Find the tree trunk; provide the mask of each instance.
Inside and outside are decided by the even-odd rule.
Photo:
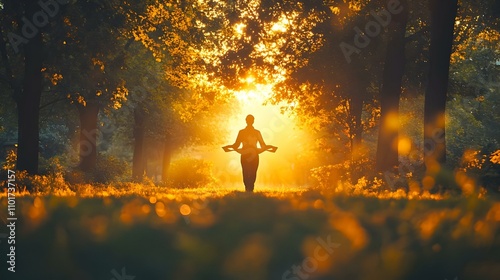
[[[162,175],[162,181],[165,183],[168,177],[168,172],[170,167],[172,154],[173,153],[173,149],[167,139],[165,142],[164,150],[163,155]]]
[[[445,127],[445,111],[449,73],[450,59],[454,35],[454,28],[458,5],[458,0],[443,0],[439,1],[430,1],[431,9],[431,39],[429,65],[429,80],[425,95],[424,122],[424,157],[427,170],[429,171],[429,167],[444,164],[446,160]]]
[[[350,100],[350,116],[352,123],[352,129],[350,137],[351,141],[350,146],[351,144],[351,158],[351,182],[355,184],[360,177],[360,168],[358,160],[362,157],[362,134],[363,130],[362,123],[362,119],[363,99],[361,96],[363,95],[365,88],[358,87],[358,89]]]
[[[352,134],[351,139],[352,137],[351,146],[351,160],[356,160],[360,158],[360,153],[362,141],[362,134],[363,130],[362,123],[362,118],[363,100],[360,96],[356,95],[351,98],[350,103],[350,112],[352,123]],[[363,94],[359,91],[359,95]]]
[[[24,47],[24,53],[25,71],[23,91],[21,95],[17,98],[18,116],[18,133],[17,170],[25,170],[30,174],[38,173],[39,136],[39,110],[42,87],[42,51],[43,45],[41,33],[39,31]],[[26,3],[26,15],[31,16],[39,7],[34,1]]]
[[[398,141],[399,119],[399,106],[401,91],[402,81],[405,65],[405,39],[406,27],[408,20],[408,8],[407,1],[402,1],[403,11],[395,16],[389,26],[390,30],[390,39],[387,48],[383,76],[383,83],[380,94],[381,114],[381,119],[379,131],[376,158],[376,170],[381,172],[391,170],[397,173],[398,159]]]
[[[145,171],[144,148],[144,137],[145,133],[144,126],[144,111],[142,107],[138,106],[138,107],[134,109],[134,143],[133,166],[132,167],[132,179],[141,182]]]
[[[99,109],[99,105],[88,102],[85,106],[78,106],[80,122],[80,133],[79,152],[80,158],[79,169],[86,172],[93,170],[96,166],[97,158],[97,138],[98,132],[97,125]]]

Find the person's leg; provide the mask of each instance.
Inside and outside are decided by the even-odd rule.
[[[253,191],[256,178],[256,174],[259,162],[259,156],[255,154],[242,154],[241,159],[242,170],[243,176],[243,181],[245,186],[245,190],[248,192],[252,192]]]
[[[249,167],[250,167],[248,159],[249,158],[244,155],[242,155],[241,158],[242,171],[244,186],[245,184],[245,190],[248,191],[250,187],[250,182],[249,178],[250,172]]]
[[[249,187],[248,187],[247,191],[253,192],[256,179],[256,176],[259,163],[259,156],[257,155],[249,162],[248,173],[248,183]]]

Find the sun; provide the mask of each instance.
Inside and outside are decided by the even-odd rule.
[[[233,92],[236,98],[242,105],[255,107],[255,106],[259,107],[263,105],[272,95],[272,91],[273,85],[269,84],[254,84],[255,78],[250,76],[245,79],[245,81],[248,85],[245,89]]]
[[[291,126],[294,120],[285,118],[280,112],[280,107],[277,105],[265,104],[273,95],[273,84],[264,84],[256,83],[254,77],[250,75],[240,80],[247,86],[245,88],[238,91],[234,91],[233,93],[238,103],[239,110],[234,114],[229,126],[230,130],[236,132],[245,127],[245,117],[250,114],[255,116],[255,127],[260,129],[263,135],[267,137],[274,141],[274,133],[278,127],[278,123],[287,127]]]

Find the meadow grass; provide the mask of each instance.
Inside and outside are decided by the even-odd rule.
[[[500,202],[487,196],[450,196],[423,194],[411,196],[402,192],[370,192],[358,194],[321,189],[274,187],[261,187],[253,194],[242,192],[233,187],[214,186],[192,189],[169,189],[149,184],[122,183],[115,185],[80,185],[51,193],[20,193],[16,200],[16,274],[7,273],[2,261],[2,279],[116,279],[112,271],[134,276],[138,279],[380,279],[491,279],[499,279],[500,271]],[[7,216],[7,199],[4,193],[0,198],[0,215],[4,221]],[[7,252],[7,244],[3,241],[0,246],[2,252]],[[324,243],[336,244],[326,249]]]

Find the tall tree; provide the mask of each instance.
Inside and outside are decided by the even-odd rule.
[[[155,89],[145,87],[157,104],[151,107],[151,112],[159,110],[162,126],[156,127],[156,132],[163,131],[162,139],[164,143],[162,177],[163,181],[167,179],[169,167],[173,152],[179,147],[185,145],[190,137],[186,137],[185,132],[194,126],[183,122],[178,110],[173,109],[178,100],[190,96],[188,101],[196,106],[184,106],[192,109],[187,119],[191,120],[201,112],[207,111],[207,104],[212,104],[221,100],[223,89],[214,87],[218,78],[207,73],[207,66],[211,63],[209,54],[222,46],[209,38],[222,38],[218,32],[222,19],[218,13],[221,7],[227,5],[223,2],[203,1],[188,1],[174,2],[156,0],[136,5],[128,5],[127,18],[134,27],[131,34],[135,40],[140,42],[150,52],[162,71],[158,73],[160,86]],[[197,134],[194,138],[199,138]]]
[[[41,27],[37,28],[29,19],[34,19],[34,14],[40,11],[40,7],[36,1],[22,0],[24,1],[9,1],[5,3],[1,11],[2,15],[1,49],[2,57],[4,61],[6,69],[6,79],[8,80],[13,91],[13,96],[17,106],[18,122],[18,139],[17,162],[17,170],[25,170],[30,174],[38,174],[39,133],[39,109],[42,90],[42,79],[43,57],[44,44],[42,40],[42,30],[40,29],[44,24],[38,23]],[[24,64],[24,73],[16,75],[9,60],[15,60],[16,54],[12,52],[9,55],[9,49],[13,49],[22,56],[22,60]],[[14,26],[18,28],[12,28],[12,22]],[[9,44],[5,43],[8,38]]]
[[[137,106],[134,110],[134,128],[133,132],[134,142],[134,147],[132,165],[132,179],[137,181],[141,181],[145,173],[146,169],[146,164],[144,154],[144,147],[145,131],[144,124],[145,112],[143,106]]]
[[[381,115],[378,139],[376,159],[376,169],[379,171],[386,171],[398,166],[398,141],[399,119],[399,104],[401,93],[402,81],[405,65],[405,47],[406,43],[405,36],[409,13],[409,8],[407,0],[400,0],[402,10],[396,14],[387,14],[382,16],[390,20],[389,29],[389,41],[387,47],[381,88],[379,97],[381,109]]]
[[[18,113],[18,138],[19,146],[18,150],[17,169],[21,170],[25,170],[32,175],[38,172],[39,133],[39,110],[42,88],[42,64],[43,60],[42,55],[43,46],[42,39],[42,33],[38,32],[24,47],[25,61],[25,68],[23,94],[17,99]],[[39,10],[39,6],[35,5],[34,1],[26,1],[25,4],[26,15],[32,15]]]
[[[116,1],[89,0],[74,3],[68,6],[60,20],[58,27],[51,38],[51,48],[57,50],[57,54],[51,56],[51,66],[48,71],[54,76],[58,78],[56,82],[59,86],[59,93],[69,98],[77,106],[80,122],[80,132],[79,151],[80,159],[79,168],[83,171],[90,171],[95,168],[97,160],[97,144],[99,131],[98,124],[98,115],[102,110],[120,108],[128,93],[121,75],[127,48],[127,41],[121,35],[125,22]]]
[[[319,38],[314,47],[293,53],[294,59],[306,57],[306,63],[290,68],[291,76],[281,85],[285,90],[279,90],[278,100],[284,99],[298,103],[297,107],[311,119],[322,118],[323,124],[329,128],[331,135],[346,140],[345,157],[340,160],[350,162],[351,172],[351,179],[355,181],[359,175],[357,162],[363,158],[362,147],[363,120],[362,115],[364,107],[371,99],[370,84],[374,84],[380,67],[380,59],[377,55],[381,49],[382,36],[377,36],[384,30],[379,26],[370,32],[370,37],[361,30],[369,22],[377,24],[373,20],[373,13],[383,8],[378,1],[344,1],[344,3],[334,2],[313,1],[303,5],[314,15],[308,20],[309,26],[313,26],[312,31]]]
[[[446,105],[449,76],[450,59],[454,37],[454,32],[455,20],[458,8],[458,0],[444,0],[440,1],[430,1],[431,17],[431,39],[429,63],[429,76],[427,88],[425,93],[424,124],[424,156],[426,167],[435,171],[433,167],[437,164],[443,165],[446,161],[445,120],[445,109]]]

